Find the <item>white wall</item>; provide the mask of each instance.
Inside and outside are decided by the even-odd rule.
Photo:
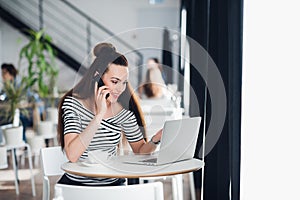
[[[25,36],[5,22],[0,18],[0,29],[1,33],[0,42],[1,47],[0,48],[0,58],[1,64],[4,63],[11,63],[15,65],[15,67],[19,69],[19,73],[24,74],[22,75],[26,74],[27,69],[23,69],[18,65],[19,59],[19,53],[21,49],[28,41],[28,40]],[[62,91],[70,89],[73,85],[76,75],[75,71],[68,67],[63,63],[58,60],[57,59],[57,63],[60,69],[60,73],[58,79],[58,88]],[[0,88],[1,90],[2,80],[2,76],[0,76]]]
[[[1,45],[0,52],[1,62],[9,62],[17,66],[19,53],[24,44],[26,43],[27,39],[22,35],[18,32],[16,31],[10,26],[6,23],[0,19],[1,40]]]
[[[90,0],[88,1],[76,0],[69,1],[88,15],[92,17],[112,31],[116,34],[121,36],[130,44],[135,47],[144,45],[146,41],[152,44],[156,44],[159,48],[163,44],[157,44],[157,40],[162,42],[161,38],[151,37],[145,35],[145,31],[138,29],[144,27],[141,19],[139,19],[139,14],[144,11],[151,12],[151,10],[155,11],[159,10],[160,14],[167,10],[166,15],[169,15],[171,10],[173,21],[170,22],[170,17],[160,17],[155,19],[156,15],[154,13],[152,21],[157,21],[157,26],[162,28],[165,26],[169,28],[178,30],[179,22],[179,0],[164,0],[163,3],[155,5],[150,5],[148,0]],[[1,40],[0,45],[1,43],[0,61],[5,62],[11,62],[17,65],[19,50],[23,45],[17,43],[18,38],[22,38],[23,43],[27,40],[18,32],[14,31],[14,29],[0,19]],[[72,87],[76,74],[62,63],[58,62],[61,69],[58,82],[60,90],[65,90]],[[145,58],[146,60],[148,56],[156,56],[160,57],[161,53],[160,51],[155,51],[155,54],[148,55],[146,51]],[[178,13],[173,11],[178,9]],[[156,26],[153,23],[152,26]]]
[[[299,76],[300,68],[300,35],[299,18],[300,20],[299,3],[295,0],[280,1],[264,0],[252,0],[250,1],[245,1],[244,20],[243,96],[242,113],[242,146],[241,179],[241,199],[246,200],[287,199],[285,200],[300,199],[299,183],[300,179],[300,116],[300,80]]]
[[[163,29],[165,27],[172,30],[176,30],[172,33],[176,32],[180,33],[180,0],[165,0],[161,3],[153,5],[149,4],[149,0],[91,0],[87,3],[81,0],[73,0],[71,3],[81,10],[95,19],[131,45],[140,51],[144,58],[144,64],[149,57],[156,57],[161,61],[162,57]],[[179,40],[173,41],[172,48],[173,52],[179,53],[179,48],[178,46]],[[173,55],[173,66],[176,70],[178,67],[178,58]],[[115,44],[119,51],[124,52],[117,44]],[[134,76],[138,74],[132,73]],[[134,83],[133,79],[130,83]],[[137,82],[136,86],[140,84]],[[150,27],[152,29],[146,29]],[[145,75],[145,69],[143,73]]]
[[[96,19],[102,24],[111,30],[115,33],[119,33],[131,29],[137,28],[138,20],[138,11],[141,9],[150,9],[154,10],[158,9],[179,8],[180,4],[180,0],[165,0],[160,4],[150,5],[148,0],[89,0],[88,2],[80,0],[72,0],[71,3],[83,11],[90,16]],[[179,19],[174,19],[174,21],[179,21]],[[161,19],[162,22],[166,19]],[[157,23],[162,23],[161,21]]]
[[[71,3],[81,10],[85,12],[87,15],[91,16],[99,22],[117,35],[121,35],[124,40],[128,42],[131,46],[137,47],[142,44],[146,41],[155,44],[159,41],[161,41],[161,38],[158,38],[152,35],[152,37],[144,36],[144,32],[140,30],[135,30],[142,28],[151,26],[152,27],[158,27],[162,28],[166,26],[167,27],[172,29],[179,30],[179,17],[180,0],[164,0],[163,3],[153,5],[149,4],[149,0],[91,0],[87,3],[81,0],[72,0]],[[149,19],[141,19],[141,17],[146,17]],[[166,13],[163,17],[161,13]],[[129,32],[129,34],[124,34],[124,32]],[[158,46],[161,47],[162,43]],[[149,18],[153,18],[152,20]]]

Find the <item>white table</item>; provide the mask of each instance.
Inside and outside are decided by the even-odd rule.
[[[115,160],[107,162],[109,163],[93,164],[88,165],[85,163],[78,162],[74,163],[68,162],[63,164],[61,167],[64,171],[73,174],[82,176],[95,177],[100,177],[104,178],[108,177],[119,178],[132,178],[151,177],[168,176],[175,175],[178,190],[178,199],[183,199],[182,182],[181,176],[185,173],[193,172],[198,170],[204,166],[204,162],[198,159],[192,159],[190,160],[180,161],[175,163],[157,166],[152,166],[122,163],[120,160]]]
[[[204,166],[204,162],[198,159],[192,159],[190,160],[180,161],[175,163],[162,165],[158,166],[153,166],[123,163],[119,161],[111,161],[108,163],[97,164],[93,164],[87,165],[80,162],[73,163],[69,162],[63,164],[61,167],[63,170],[71,174],[92,177],[103,177],[126,178],[134,178],[147,177],[166,176],[186,173],[198,170]]]

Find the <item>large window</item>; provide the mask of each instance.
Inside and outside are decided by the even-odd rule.
[[[300,53],[299,49],[300,43],[300,30],[299,25],[300,13],[298,4],[296,0],[278,1],[270,1],[253,0],[249,1],[244,1],[244,32],[243,71],[242,126],[242,142],[241,146],[242,150],[241,169],[241,200],[290,199],[300,199],[299,187],[300,173],[300,151],[299,147],[300,137],[300,86],[300,79],[299,75],[300,67]]]

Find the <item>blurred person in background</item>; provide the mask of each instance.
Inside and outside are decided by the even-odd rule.
[[[138,91],[140,98],[144,99],[145,98],[149,98],[154,99],[163,98],[165,94],[166,90],[166,85],[164,79],[162,67],[158,59],[156,58],[149,58],[147,62],[147,68],[146,75],[145,79],[141,85],[139,86]]]

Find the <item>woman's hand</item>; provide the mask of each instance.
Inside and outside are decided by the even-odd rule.
[[[157,142],[161,140],[162,134],[162,129],[160,129],[153,137],[153,142]]]
[[[95,115],[100,114],[103,116],[106,113],[107,109],[107,101],[105,97],[109,93],[108,88],[107,86],[102,86],[98,88],[98,84],[96,81],[95,86],[95,91],[94,89],[95,97]]]
[[[137,142],[130,143],[130,145],[134,153],[150,153],[156,150],[157,145],[153,144],[160,141],[162,136],[162,129],[160,129],[152,138],[152,142],[148,142],[147,144],[144,140],[141,140]]]

